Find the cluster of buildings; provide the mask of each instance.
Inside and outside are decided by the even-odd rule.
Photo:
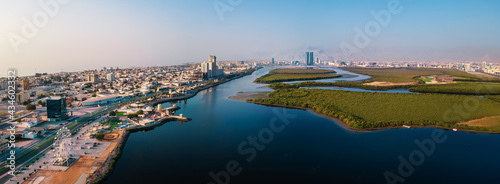
[[[202,62],[201,65],[201,71],[203,74],[203,78],[205,79],[216,78],[222,75],[224,75],[224,71],[222,67],[217,66],[216,57],[217,56],[210,55],[209,57],[209,61],[207,62]]]
[[[314,58],[314,52],[310,51],[312,52],[306,52],[305,55],[305,61],[303,62],[295,60],[287,61],[281,61],[275,62],[275,58],[272,58],[271,62],[268,64],[275,65],[302,65],[302,63],[307,66],[320,65],[321,63],[321,61],[317,58]],[[316,63],[315,60],[315,59],[316,59]]]
[[[500,66],[494,66],[493,63],[489,63],[489,65],[487,62],[483,61],[482,64],[481,68],[482,72],[496,75],[500,75]]]
[[[216,79],[250,69],[258,65],[254,62],[235,61],[217,62],[217,57],[211,55],[206,62],[201,63],[175,66],[138,67],[121,69],[117,67],[103,68],[99,70],[88,70],[76,72],[63,72],[50,74],[44,73],[38,73],[33,76],[19,77],[16,82],[20,90],[16,92],[16,101],[18,105],[24,105],[31,104],[44,111],[46,107],[46,113],[49,120],[54,121],[63,119],[68,112],[63,105],[69,109],[74,107],[101,106],[120,101],[129,98],[156,92],[165,92],[182,93],[204,81]],[[0,78],[0,95],[1,103],[7,103],[7,78]]]
[[[39,136],[44,134],[47,130],[62,126],[75,119],[79,115],[73,116],[73,112],[78,112],[80,115],[95,111],[96,107],[115,104],[139,96],[145,96],[152,93],[162,93],[158,98],[171,98],[187,94],[191,94],[200,87],[208,85],[210,81],[217,82],[220,78],[252,69],[258,65],[256,62],[234,61],[217,62],[216,56],[209,56],[208,61],[196,64],[190,64],[175,66],[138,67],[121,69],[113,67],[75,72],[63,72],[50,74],[44,73],[38,73],[33,76],[20,77],[16,79],[17,88],[16,95],[16,137],[27,139],[41,140]],[[128,114],[143,113],[139,119],[130,121],[132,126],[147,125],[157,119],[167,116],[171,117],[170,111],[177,107],[163,109],[159,106],[157,110],[137,103],[130,105],[131,108],[118,109],[117,112],[127,115]],[[10,118],[8,113],[1,113],[0,136],[5,139],[0,139],[0,152],[5,150],[7,143],[4,136],[9,136]],[[7,90],[8,86],[7,78],[0,78],[0,108],[8,107],[9,101]],[[34,105],[35,109],[27,108]],[[152,113],[156,110],[160,113]]]
[[[320,66],[343,67],[367,67],[390,68],[398,68],[403,67],[410,68],[408,67],[417,68],[445,68],[456,69],[468,72],[481,72],[496,75],[500,75],[500,65],[493,63],[488,63],[484,61],[480,62],[451,62],[447,63],[439,62],[427,62],[405,61],[398,62],[388,61],[355,61],[333,60],[329,61],[323,60],[323,61],[318,58],[314,58],[314,52],[306,52],[304,61],[291,60],[289,61],[275,61],[275,58],[273,58],[269,61],[263,64],[286,66],[290,65],[309,66]]]

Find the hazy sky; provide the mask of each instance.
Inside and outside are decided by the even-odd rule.
[[[353,40],[356,36],[355,27],[365,30],[366,25],[375,20],[370,11],[378,12],[387,9],[389,0],[241,0],[240,4],[231,4],[226,0],[104,0],[70,1],[64,4],[56,0],[0,0],[0,62],[1,60],[0,76],[5,76],[7,68],[17,67],[21,75],[32,75],[36,72],[45,72],[74,71],[107,67],[154,66],[180,64],[190,62],[201,62],[207,60],[210,54],[217,55],[219,60],[255,60],[275,58],[279,59],[299,59],[307,49],[324,53],[316,55],[322,59],[344,59],[340,46],[342,42],[355,46]],[[475,60],[500,61],[500,0],[483,1],[479,0],[400,0],[402,12],[391,15],[391,20],[386,27],[381,26],[379,34],[370,38],[370,43],[352,57],[370,60],[417,60],[422,61]],[[45,2],[57,2],[59,8],[40,6]],[[214,3],[220,8],[227,8],[220,17]],[[24,28],[35,26],[37,32]]]

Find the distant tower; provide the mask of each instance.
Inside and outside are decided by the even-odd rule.
[[[275,62],[273,57],[272,60],[271,64],[273,64],[274,66]]]
[[[314,57],[313,52],[306,52],[306,65],[313,65],[314,63]]]
[[[87,77],[87,79],[89,82],[96,83],[97,79],[98,81],[99,76],[95,74],[89,74]]]
[[[112,73],[108,74],[107,75],[107,80],[111,82],[115,81],[115,75]]]
[[[57,131],[56,137],[54,139],[53,147],[55,147],[55,156],[52,162],[54,164],[52,165],[63,166],[68,166],[69,162],[68,162],[71,156],[70,152],[72,143],[71,140],[71,134],[70,130],[66,127],[62,127],[61,129]]]
[[[309,59],[307,63],[305,64],[309,65],[312,65],[313,57],[313,52],[309,52]]]
[[[308,66],[309,64],[309,56],[310,56],[309,52],[306,52],[306,58],[305,62]]]
[[[216,56],[210,55],[209,58],[209,62],[213,62],[216,63]]]

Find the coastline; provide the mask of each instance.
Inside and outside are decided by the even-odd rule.
[[[400,129],[405,127],[398,127],[392,126],[376,128],[372,128],[360,129],[348,126],[346,123],[337,118],[328,116],[328,115],[320,113],[315,110],[311,108],[307,108],[295,106],[289,106],[277,104],[269,104],[257,102],[247,101],[245,102],[261,105],[272,107],[277,107],[293,109],[297,109],[301,110],[310,111],[314,113],[319,116],[327,118],[337,123],[342,127],[348,130],[355,132],[372,132],[391,129]],[[412,125],[411,128],[436,128],[445,130],[449,130],[453,131],[454,128],[449,128],[441,126],[432,125],[426,126],[422,126]],[[482,131],[471,130],[465,129],[458,129],[459,132],[477,133],[490,134],[500,134],[500,132]]]
[[[252,93],[250,92],[242,92],[244,97],[238,97],[241,95],[230,96],[229,99],[241,101],[245,101],[251,103],[268,106],[277,107],[306,110],[313,112],[318,115],[329,119],[336,122],[342,127],[348,130],[355,132],[372,132],[382,130],[406,128],[401,126],[393,126],[373,128],[363,128],[363,129],[351,127],[341,120],[337,118],[329,116],[325,114],[320,113],[315,110],[311,108],[307,108],[295,106],[289,106],[277,104],[269,104],[258,102],[250,101],[250,99],[263,98],[255,95],[253,98],[249,94],[247,98],[244,93]],[[369,85],[365,84],[354,86],[350,86],[334,85],[340,82],[333,83],[315,82],[309,82],[314,85],[304,85],[299,87],[306,87],[310,86],[319,87],[337,86],[338,87],[350,87],[363,89],[367,89],[374,88],[378,90],[388,90],[396,87],[397,88],[403,87],[404,88],[412,86],[416,84],[404,83],[389,83],[392,85],[379,85],[387,82],[371,82],[378,85]],[[500,131],[488,131],[474,130],[461,128],[447,127],[435,125],[423,125],[425,126],[417,125],[409,125],[413,128],[437,128],[447,130],[458,131],[472,133],[497,134],[500,134]],[[267,85],[258,88],[267,88],[274,89]],[[264,82],[258,82],[254,81],[254,83],[269,84]],[[308,82],[301,82],[307,84]],[[459,122],[457,125],[461,125]]]
[[[109,155],[103,167],[99,167],[94,174],[88,176],[86,183],[102,183],[113,173],[116,163],[122,155],[123,148],[128,140],[128,136],[132,133],[139,131],[147,131],[151,130],[168,122],[174,121],[178,121],[180,119],[173,117],[167,117],[147,126],[130,128],[125,130],[123,137],[114,149],[112,154]],[[147,104],[155,105],[168,102],[189,99],[197,95],[199,92],[219,85],[251,74],[262,68],[258,68],[247,73],[222,81],[200,88],[196,89],[193,93],[184,96],[167,99],[161,99]],[[190,118],[185,118],[185,120],[190,121]]]
[[[188,121],[192,120],[189,118],[185,118],[167,117],[148,125],[139,127],[127,128],[124,130],[122,138],[115,148],[113,148],[113,153],[109,155],[109,156],[104,163],[102,167],[98,168],[93,174],[87,177],[87,183],[103,183],[112,173],[115,167],[116,163],[119,159],[123,153],[123,149],[127,141],[130,134],[140,131],[147,131],[152,130],[157,127],[169,122],[176,121],[181,121],[183,120]]]

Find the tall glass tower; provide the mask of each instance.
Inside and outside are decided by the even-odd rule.
[[[314,63],[314,57],[313,52],[306,52],[306,64],[309,65],[313,65]]]

